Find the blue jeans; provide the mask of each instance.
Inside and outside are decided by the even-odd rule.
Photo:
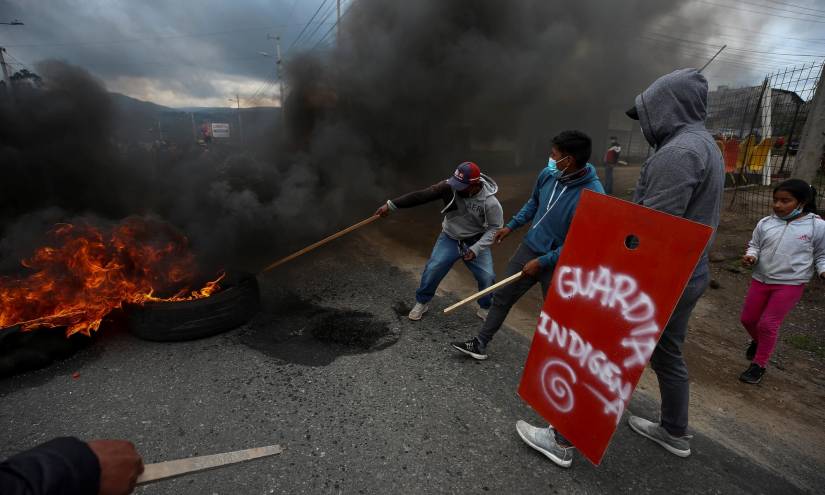
[[[423,271],[420,286],[416,291],[416,301],[424,305],[431,301],[439,284],[458,260],[462,259],[460,242],[452,239],[443,232],[437,238],[430,257]],[[495,283],[493,260],[490,249],[484,249],[471,261],[463,261],[477,280],[479,290],[483,290]],[[485,309],[490,307],[493,295],[488,295],[478,300],[478,305]]]

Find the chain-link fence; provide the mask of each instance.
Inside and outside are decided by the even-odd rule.
[[[729,207],[751,218],[759,218],[771,214],[772,186],[792,176],[795,169],[800,140],[823,67],[821,61],[770,73],[759,86],[737,88],[721,87],[709,93],[707,127],[716,139],[724,158],[726,173],[726,186],[729,190]],[[817,190],[824,193],[825,178],[821,166],[813,183]],[[819,201],[822,209],[824,194],[820,194]]]

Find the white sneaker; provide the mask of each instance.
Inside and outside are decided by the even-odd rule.
[[[489,309],[479,308],[476,314],[481,320],[486,321],[487,317],[489,313]]]
[[[417,321],[421,319],[424,313],[426,313],[428,309],[428,304],[423,304],[416,302],[415,306],[412,309],[408,315],[409,320]]]
[[[535,427],[519,419],[516,425],[517,432],[523,441],[536,450],[540,452],[560,467],[567,468],[572,464],[573,451],[574,447],[564,447],[558,444],[555,438],[555,433],[552,427],[540,428]]]

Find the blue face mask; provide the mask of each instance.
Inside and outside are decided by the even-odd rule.
[[[550,171],[554,173],[558,171],[557,167],[558,163],[556,160],[551,157],[548,160],[547,168],[551,170]],[[569,157],[565,157],[561,160],[563,161]]]
[[[786,216],[779,217],[780,219],[785,220],[790,220],[798,216],[803,213],[803,210],[801,206],[799,206],[796,208]]]

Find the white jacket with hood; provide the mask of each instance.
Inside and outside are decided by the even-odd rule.
[[[757,258],[752,277],[762,283],[773,284],[800,285],[808,282],[816,274],[825,273],[825,221],[816,214],[809,213],[790,222],[773,215],[766,217],[759,221],[755,229],[746,254]]]

